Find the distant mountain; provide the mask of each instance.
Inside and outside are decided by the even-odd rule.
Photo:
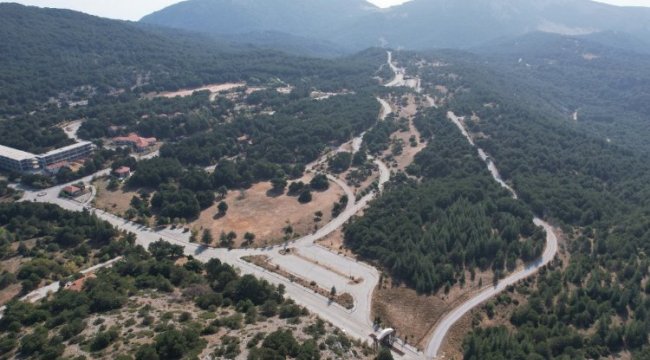
[[[650,9],[617,7],[586,0],[415,0],[400,6],[367,16],[352,27],[338,32],[343,35],[332,40],[346,43],[346,39],[352,39],[357,46],[382,40],[392,47],[403,47],[416,49],[429,48],[464,48],[474,46],[501,37],[522,35],[532,31],[540,31],[568,35],[580,35],[610,30],[628,33],[644,38],[650,37]]]
[[[629,34],[618,31],[605,31],[586,35],[585,34],[582,38],[614,48],[650,54],[650,39],[637,37]]]
[[[176,4],[144,17],[141,22],[214,34],[238,34],[254,32],[270,31],[310,37],[317,37],[321,38],[330,33],[332,29],[337,29],[350,25],[364,15],[378,11],[378,8],[364,0],[191,0]]]
[[[325,40],[357,49],[379,45],[417,49],[430,48],[465,48],[474,46],[502,37],[518,36],[533,31],[541,31],[569,35],[581,35],[607,31],[627,33],[640,39],[650,38],[650,9],[644,8],[617,7],[587,0],[416,0],[387,9],[379,9],[363,0],[188,0],[142,18],[142,22],[215,34],[235,34],[264,31],[272,31]]]

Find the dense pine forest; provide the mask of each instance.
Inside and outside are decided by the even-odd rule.
[[[417,155],[414,163],[408,169],[408,174],[398,174],[381,198],[373,203],[363,216],[347,227],[345,233],[346,245],[364,258],[377,262],[390,271],[391,275],[424,293],[434,292],[445,286],[446,290],[458,283],[465,285],[465,270],[470,272],[492,270],[496,282],[505,273],[514,269],[520,259],[526,262],[537,258],[544,247],[544,234],[532,224],[532,213],[527,207],[511,198],[509,193],[501,188],[494,182],[482,161],[453,124],[446,119],[444,112],[435,110],[421,115],[415,121],[421,132],[430,142],[426,149]]]
[[[248,163],[247,167],[255,167],[255,163],[262,162],[286,166],[305,165],[318,157],[328,145],[335,145],[348,141],[375,123],[379,112],[379,103],[369,94],[339,96],[320,101],[314,101],[308,97],[294,98],[290,96],[279,97],[280,102],[275,108],[275,114],[250,117],[246,116],[238,117],[231,123],[216,127],[211,132],[204,132],[184,139],[175,144],[171,144],[161,149],[161,156],[176,158],[185,164],[190,164],[206,166],[220,160],[224,155],[233,156],[241,153],[244,161]],[[243,135],[248,141],[233,145],[233,139],[242,138]]]
[[[527,281],[515,290],[527,296],[529,302],[516,308],[509,317],[516,330],[511,332],[502,328],[475,331],[465,342],[465,358],[472,359],[503,357],[561,358],[565,356],[583,358],[598,358],[628,350],[642,357],[647,355],[650,301],[647,284],[650,226],[648,202],[650,168],[645,158],[643,145],[632,138],[629,142],[618,144],[595,135],[592,118],[576,124],[561,116],[557,107],[534,96],[513,96],[506,79],[512,74],[501,75],[501,70],[468,63],[447,52],[439,57],[450,63],[446,68],[420,71],[428,83],[446,86],[454,95],[447,105],[459,115],[474,115],[479,120],[466,122],[471,133],[482,135],[475,140],[496,162],[503,177],[510,181],[533,212],[551,219],[564,227],[568,234],[567,242],[570,258],[565,270],[555,269],[543,273],[534,281]],[[647,124],[629,115],[623,122],[638,132]],[[587,96],[592,89],[579,90],[580,84],[571,88],[576,94],[572,97]],[[629,98],[631,102],[619,104],[629,107],[629,111],[644,112]],[[589,107],[587,103],[585,112],[602,112],[603,108]],[[576,63],[559,67],[563,71]],[[458,77],[449,77],[449,73],[463,74]]]

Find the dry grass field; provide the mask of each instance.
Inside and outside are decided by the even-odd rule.
[[[426,346],[426,342],[435,325],[443,315],[460,304],[485,286],[490,286],[493,276],[491,270],[483,273],[476,273],[475,281],[470,281],[470,275],[466,273],[467,283],[463,288],[458,285],[451,288],[447,294],[442,290],[435,294],[431,295],[418,294],[415,290],[392,283],[385,278],[384,284],[379,286],[373,294],[373,302],[372,307],[373,317],[379,317],[385,326],[389,326],[396,329],[401,340],[407,335],[409,344],[413,345],[422,350]]]
[[[284,230],[289,224],[293,228],[294,236],[304,235],[314,231],[315,226],[321,227],[331,220],[331,212],[334,203],[338,201],[343,194],[343,190],[331,182],[329,190],[322,192],[312,192],[313,200],[306,204],[300,204],[295,196],[282,195],[276,196],[269,195],[269,191],[272,187],[269,182],[255,184],[250,189],[229,192],[224,201],[228,204],[229,208],[226,215],[222,217],[215,216],[218,212],[218,202],[210,208],[204,211],[196,221],[189,225],[196,230],[210,229],[216,241],[222,232],[227,233],[233,230],[238,236],[235,242],[235,248],[242,245],[244,233],[250,232],[256,235],[254,246],[264,246],[282,242],[285,235]],[[318,210],[324,214],[320,221],[315,221],[315,214]],[[311,180],[311,176],[307,176],[300,181],[307,183]]]
[[[97,190],[97,195],[94,200],[94,207],[109,212],[118,216],[123,216],[130,206],[130,202],[133,197],[137,195],[137,192],[133,191],[126,191],[123,189],[119,189],[115,191],[110,191],[107,189],[108,181],[107,179],[99,179],[93,184]]]

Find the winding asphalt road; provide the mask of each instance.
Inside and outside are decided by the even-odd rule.
[[[543,228],[546,233],[546,246],[541,258],[527,265],[524,269],[511,274],[496,285],[487,287],[470,299],[466,301],[448,313],[437,323],[427,346],[425,353],[428,359],[437,359],[442,344],[452,326],[466,314],[474,308],[503,291],[509,286],[533,275],[554,259],[558,250],[558,238],[553,227],[542,219],[535,217],[533,221],[536,225]],[[447,115],[449,120],[453,122],[470,144],[476,148],[479,156],[485,163],[494,180],[510,192],[514,199],[519,199],[516,191],[503,180],[494,162],[485,151],[477,146],[463,124],[463,118],[455,115],[451,110]],[[412,86],[405,81],[405,70],[394,65],[392,61],[392,53],[388,51],[388,63],[395,74],[395,78],[385,86]],[[430,100],[434,106],[436,102]],[[419,81],[417,87],[419,88]]]
[[[439,351],[444,340],[451,327],[466,314],[474,308],[503,291],[509,286],[513,285],[520,281],[533,275],[554,259],[558,250],[558,239],[554,229],[550,224],[541,219],[536,217],[533,221],[538,226],[543,228],[546,233],[546,246],[541,258],[532,263],[530,263],[522,270],[518,271],[499,281],[498,285],[487,287],[475,296],[462,304],[445,315],[437,324],[425,352],[427,357],[435,359],[439,355]],[[493,178],[503,187],[509,191],[514,199],[517,199],[517,195],[513,188],[503,181],[494,163],[491,159],[482,149],[477,147],[468,132],[463,125],[462,118],[457,116],[453,112],[449,112],[448,117],[459,129],[463,135],[472,146],[476,147],[480,157],[486,164]]]
[[[122,230],[132,232],[137,235],[136,243],[146,248],[152,243],[161,239],[170,243],[182,246],[186,254],[203,261],[215,258],[235,266],[241,270],[242,274],[251,274],[276,284],[284,284],[288,296],[354,337],[363,340],[369,340],[368,335],[373,332],[370,316],[371,295],[379,279],[379,272],[372,267],[343,256],[332,253],[313,243],[339,228],[369,202],[375,195],[370,194],[357,202],[351,190],[344,182],[335,178],[329,178],[336,184],[342,187],[350,199],[345,210],[336,218],[314,233],[293,241],[290,246],[298,249],[301,254],[316,259],[324,265],[350,273],[353,276],[364,280],[358,285],[349,285],[350,279],[346,278],[294,256],[280,255],[281,246],[264,249],[242,249],[232,250],[211,248],[189,242],[189,234],[179,230],[168,230],[156,231],[78,202],[58,197],[60,190],[68,184],[53,187],[45,191],[25,191],[23,201],[32,201],[53,203],[71,211],[92,211],[95,215]],[[266,255],[289,271],[309,279],[322,280],[321,286],[336,286],[339,291],[351,293],[355,300],[355,307],[351,310],[346,309],[313,292],[294,283],[285,278],[244,261],[240,258],[251,255]],[[39,289],[28,297],[35,300],[37,296],[43,297],[49,292],[58,290],[58,283],[46,288]],[[385,165],[378,163],[382,172],[381,177],[382,181],[387,181],[390,175]],[[81,180],[88,182],[93,178],[88,177]]]

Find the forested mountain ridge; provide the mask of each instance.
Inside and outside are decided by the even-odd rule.
[[[103,19],[67,10],[40,9],[13,4],[0,4],[0,33],[3,40],[0,46],[0,81],[1,85],[0,104],[4,111],[30,104],[35,100],[46,100],[50,97],[56,97],[61,92],[74,92],[75,88],[90,85],[106,92],[112,89],[129,88],[137,84],[140,76],[142,84],[173,81],[179,72],[188,72],[188,67],[214,60],[216,52],[211,53],[200,49],[200,42],[182,41],[183,37],[149,31],[140,26],[124,22]],[[173,72],[169,66],[175,66]]]
[[[292,56],[271,50],[261,50],[251,46],[231,45],[200,35],[146,25],[103,19],[67,10],[42,9],[14,4],[0,4],[0,34],[3,40],[0,45],[0,117],[10,117],[11,121],[0,121],[0,143],[27,151],[41,152],[65,145],[71,142],[57,125],[63,121],[98,116],[98,111],[114,122],[134,122],[129,116],[115,114],[136,103],[143,93],[199,86],[214,83],[244,81],[252,85],[278,81],[301,85],[299,91],[308,93],[312,87],[324,91],[335,91],[377,85],[372,75],[384,58],[384,51],[370,50],[334,61],[321,59]],[[169,119],[158,119],[155,128],[168,126]],[[90,100],[87,106],[71,106],[76,103],[82,104]],[[99,131],[106,136],[106,126]],[[150,109],[139,114],[145,116]]]
[[[480,59],[468,58],[464,59],[468,69],[476,71],[484,67],[495,73],[487,77],[506,79],[493,81],[508,82],[507,86],[494,85],[504,96],[511,96],[513,87],[518,90],[513,93],[522,101],[549,104],[549,110],[557,112],[558,117],[563,117],[579,131],[586,131],[602,140],[647,153],[650,149],[646,140],[646,135],[650,129],[647,115],[650,111],[650,55],[604,44],[600,38],[595,40],[590,37],[563,36],[543,33],[532,34],[473,50],[480,55]],[[486,60],[490,63],[487,67],[480,63]]]
[[[617,31],[631,34],[640,39],[647,39],[650,34],[650,10],[642,8],[624,8],[586,0],[547,0],[543,1],[521,0],[415,0],[402,5],[380,10],[365,1],[339,1],[311,0],[307,3],[296,0],[190,0],[164,9],[143,18],[143,22],[213,34],[234,34],[255,31],[276,31],[326,40],[355,49],[360,49],[370,46],[387,45],[394,48],[403,47],[413,49],[442,48],[464,48],[478,45],[502,37],[518,36],[533,31],[575,35],[595,33],[605,31]]]
[[[345,228],[345,243],[363,258],[380,264],[396,279],[423,293],[435,293],[444,287],[446,292],[458,283],[461,287],[473,280],[477,271],[493,270],[495,283],[505,274],[514,270],[520,263],[532,261],[543,252],[544,235],[532,222],[533,214],[526,206],[511,198],[510,194],[496,184],[475,152],[441,110],[433,110],[418,116],[416,124],[423,137],[429,140],[429,145],[417,155],[407,172],[420,181],[415,180],[401,173],[390,183],[384,195],[375,201],[365,213]],[[466,272],[472,273],[471,279],[466,279]]]
[[[6,114],[19,114],[32,109],[52,98],[64,103],[79,101],[97,95],[118,94],[122,91],[144,92],[176,89],[231,81],[263,81],[270,78],[281,78],[286,81],[307,79],[308,83],[320,77],[331,83],[331,72],[359,74],[359,58],[349,60],[345,66],[334,62],[290,56],[276,51],[259,49],[234,44],[229,39],[220,41],[201,35],[165,29],[143,24],[104,19],[67,10],[45,9],[2,3],[0,7],[0,36],[3,40],[0,44],[0,112]],[[356,61],[349,70],[345,68]],[[345,75],[335,79],[346,79]]]

